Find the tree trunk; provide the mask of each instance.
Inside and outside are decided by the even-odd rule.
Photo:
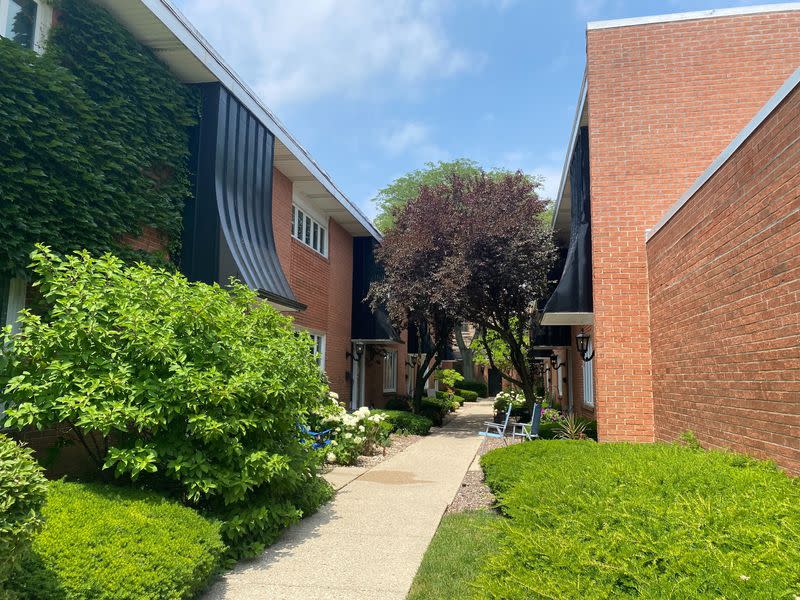
[[[474,381],[474,361],[473,359],[474,355],[473,350],[466,345],[461,328],[457,328],[455,338],[456,336],[456,341],[463,360],[463,374],[466,381]]]

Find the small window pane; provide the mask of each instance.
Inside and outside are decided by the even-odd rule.
[[[308,245],[312,244],[311,243],[311,221],[310,217],[306,216],[305,219],[304,242]]]
[[[37,3],[33,0],[9,0],[6,18],[6,25],[4,36],[27,48],[33,48],[35,29],[37,10]]]
[[[297,214],[297,230],[296,237],[302,241],[303,235],[304,217],[304,213],[298,209]]]
[[[320,235],[319,252],[324,255],[326,254],[326,228],[320,226]]]
[[[292,207],[292,217],[291,232],[292,236],[296,236],[296,209],[294,205]]]
[[[313,233],[312,246],[315,250],[319,250],[319,226],[315,221],[313,224]]]

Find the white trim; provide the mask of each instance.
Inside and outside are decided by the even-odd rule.
[[[32,47],[30,48],[40,55],[44,52],[50,28],[52,24],[53,8],[50,4],[41,0],[33,0],[36,5],[36,19],[34,25]],[[5,37],[4,34],[7,26],[6,22],[10,0],[0,0],[0,37]]]
[[[582,366],[583,382],[583,392],[582,405],[585,407],[594,409],[595,405],[593,374],[593,360],[588,361],[584,361]],[[587,355],[591,356],[593,353],[593,347],[592,340],[590,339],[587,346]]]
[[[672,22],[736,16],[780,12],[795,11],[800,10],[800,3],[794,2],[790,3],[781,3],[764,5],[748,6],[668,14],[611,20],[594,21],[587,23],[587,31],[593,30]]]
[[[17,333],[20,328],[18,320],[19,312],[25,308],[26,304],[26,299],[27,281],[23,278],[16,277],[9,280],[9,288],[7,301],[6,318],[4,325],[11,325],[12,329],[12,333]]]
[[[292,209],[291,237],[323,257],[327,258],[329,251],[329,223],[327,219],[319,219],[314,212],[310,212],[304,205],[293,202]],[[302,228],[298,216],[303,215]]]
[[[548,312],[543,315],[541,321],[541,325],[591,325],[594,321],[593,313],[589,312]]]
[[[587,77],[586,69],[584,73],[579,94],[579,98],[576,109],[566,155],[562,169],[562,173],[554,208],[551,226],[555,227],[556,222],[561,205],[564,192],[568,178],[569,168],[576,143],[587,101],[588,94]]]
[[[718,155],[707,169],[699,176],[688,190],[668,209],[655,226],[647,230],[645,234],[646,241],[650,240],[668,222],[731,157],[782,102],[800,83],[800,68],[798,68],[772,97],[759,111],[753,119],[747,124],[727,147]]]
[[[382,235],[373,224],[356,205],[349,200],[303,146],[294,138],[272,112],[263,103],[252,89],[248,86],[244,82],[188,20],[169,0],[140,0],[189,51],[251,112],[262,122],[311,173],[342,206],[378,241],[382,241]]]

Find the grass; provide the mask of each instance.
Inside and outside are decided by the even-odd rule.
[[[494,513],[485,511],[474,511],[447,515],[443,518],[439,527],[425,554],[421,565],[415,577],[407,600],[442,600],[447,599],[460,600],[473,597],[475,591],[472,585],[473,578],[479,571],[486,556],[494,550],[500,535],[500,517]]]

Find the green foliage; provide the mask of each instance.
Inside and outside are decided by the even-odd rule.
[[[788,598],[800,593],[800,480],[789,478],[772,465],[731,453],[700,451],[678,445],[597,444],[577,441],[537,441],[493,451],[481,458],[487,483],[498,498],[502,512],[509,517],[498,548],[487,560],[477,583],[480,598]]]
[[[396,395],[389,398],[386,403],[385,410],[398,411],[412,411],[412,397],[400,395]]]
[[[6,581],[19,567],[20,562],[27,554],[31,538],[42,525],[40,510],[45,500],[46,482],[29,449],[23,447],[4,435],[0,434],[0,558],[0,597],[3,597]]]
[[[408,600],[460,600],[474,597],[474,589],[472,581],[480,569],[485,557],[495,549],[501,533],[501,520],[494,512],[477,511],[445,515],[424,556],[409,593]]]
[[[191,509],[164,499],[156,494],[118,487],[59,482],[52,482],[44,510],[45,526],[33,542],[33,553],[25,559],[24,568],[12,580],[12,586],[23,598],[55,600],[81,600],[89,598],[100,600],[178,599],[191,597],[203,588],[218,568],[225,547],[221,539],[219,522],[207,520]]]
[[[441,391],[436,391],[436,398],[440,400],[447,401],[450,406],[452,411],[457,410],[461,405],[462,407],[465,401],[463,397],[452,393]]]
[[[493,407],[496,412],[505,412],[510,407],[513,414],[520,411],[525,406],[525,397],[521,392],[514,390],[505,390],[500,392],[496,395]]]
[[[301,518],[301,499],[314,486],[320,457],[301,442],[297,427],[319,403],[326,389],[309,349],[310,338],[295,333],[289,319],[282,316],[243,285],[233,284],[231,289],[187,281],[182,275],[140,265],[128,267],[111,254],[95,259],[84,252],[61,259],[41,247],[32,256],[37,285],[50,308],[45,318],[25,312],[21,319],[21,333],[13,337],[6,370],[10,378],[4,391],[9,407],[7,425],[42,428],[65,422],[100,468],[113,469],[116,476],[151,480],[176,488],[185,501],[213,512],[251,515],[252,521],[229,521],[223,530],[227,541],[237,549],[242,543],[254,551],[275,537],[282,527]]]
[[[476,402],[478,399],[478,393],[476,392],[465,389],[461,389],[457,387],[455,389],[456,394],[464,399],[465,402]]]
[[[422,399],[420,414],[430,419],[434,425],[438,427],[442,426],[445,416],[453,410],[452,402],[448,398],[431,397]]]
[[[387,446],[392,428],[390,424],[385,423],[385,416],[370,410],[368,407],[361,407],[352,413],[348,413],[343,407],[339,406],[339,410],[328,411],[326,415],[321,418],[322,427],[330,428],[334,438],[327,448],[327,461],[343,465],[353,465],[360,455],[373,455],[378,448]]]
[[[0,239],[0,276],[23,271],[34,243],[44,241],[60,252],[86,248],[97,253],[111,250],[133,254],[118,243],[122,234],[138,235],[143,225],[155,226],[169,236],[175,253],[180,236],[184,199],[190,195],[188,168],[189,128],[197,120],[199,102],[194,91],[177,81],[164,64],[140,44],[101,7],[85,0],[63,0],[60,4],[63,14],[59,24],[53,27],[45,56],[41,57],[11,41],[0,38],[0,119],[3,125],[0,135]]]
[[[558,439],[558,434],[561,428],[562,420],[561,418],[555,421],[545,421],[544,416],[545,409],[539,431],[539,437],[542,439]],[[583,417],[577,417],[575,420],[585,426],[583,432],[587,439],[597,440],[597,422]]]
[[[559,422],[556,428],[556,438],[563,440],[576,440],[587,439],[586,431],[587,423],[574,415],[568,415]]]
[[[493,361],[494,367],[503,372],[508,372],[514,369],[510,351],[508,344],[493,330],[487,330],[480,336],[475,336],[470,345],[470,349],[474,352],[473,359],[476,364],[483,365],[487,367],[491,367]]]
[[[464,379],[463,375],[452,369],[439,369],[435,371],[435,379],[447,388],[452,389],[460,382]]]
[[[479,398],[484,398],[488,397],[488,392],[487,387],[485,383],[480,381],[469,381],[465,380],[460,382],[456,385],[457,390],[467,390],[472,391],[477,393]]]
[[[421,415],[417,415],[406,411],[376,409],[371,412],[386,416],[386,422],[390,424],[392,428],[392,432],[401,435],[428,435],[433,424],[431,419]]]
[[[381,231],[386,232],[394,226],[396,213],[404,208],[409,201],[416,197],[423,186],[432,187],[446,183],[451,176],[471,177],[482,173],[483,169],[477,162],[464,158],[448,162],[427,162],[424,168],[407,173],[379,191],[372,201],[377,206],[377,215],[374,220],[375,224]],[[497,178],[512,172],[504,169],[493,169],[487,172],[490,177]],[[539,181],[538,177],[530,177],[531,181]]]

